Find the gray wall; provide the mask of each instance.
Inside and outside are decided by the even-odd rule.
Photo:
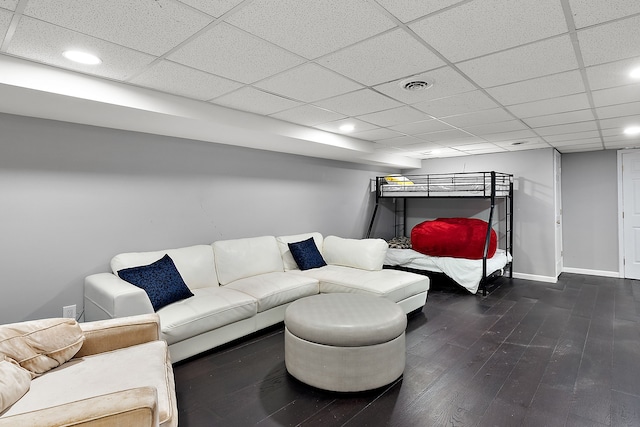
[[[370,178],[392,171],[366,166],[222,145],[0,114],[0,268],[1,276],[0,323],[61,315],[63,305],[77,304],[79,315],[82,308],[83,280],[86,275],[107,270],[111,257],[119,252],[155,250],[250,236],[291,234],[312,231],[348,237],[363,237],[368,226],[374,199],[369,186]],[[384,209],[376,222],[376,234],[389,235],[392,222]]]
[[[529,276],[539,276],[551,281],[555,276],[554,237],[554,200],[553,179],[554,175],[553,158],[554,149],[544,149],[438,159],[424,160],[420,171],[405,171],[405,173],[436,173],[492,171],[514,174],[514,273]],[[472,216],[488,218],[483,204],[472,200],[467,202],[443,199],[439,201],[423,200],[411,200],[408,211],[408,223],[414,224],[430,217],[445,216]]]
[[[563,241],[564,267],[569,268],[614,272],[618,272],[619,268],[617,210],[618,212],[617,177],[617,152],[613,150],[591,152],[562,154]]]

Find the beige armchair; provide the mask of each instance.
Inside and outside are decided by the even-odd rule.
[[[160,331],[159,319],[156,313],[108,320],[82,323],[72,326],[81,328],[82,345],[74,356],[58,366],[43,373],[33,374],[27,392],[13,404],[0,414],[0,427],[43,426],[177,426],[177,411],[173,372],[166,343],[159,339]],[[52,329],[42,321],[36,320],[9,325],[0,325],[0,356],[6,356],[6,343],[16,335],[15,329],[29,331],[21,336],[37,336],[32,330],[42,333]],[[27,357],[22,360],[13,360],[13,366],[27,366]]]

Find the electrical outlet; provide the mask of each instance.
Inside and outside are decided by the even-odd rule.
[[[74,304],[75,305],[65,306],[63,308],[63,317],[66,318],[71,318],[75,319],[76,317],[76,305]]]

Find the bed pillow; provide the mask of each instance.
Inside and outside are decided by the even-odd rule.
[[[61,365],[73,357],[80,349],[84,341],[84,335],[77,321],[69,318],[49,318],[4,325],[0,325],[0,352],[15,361],[23,368],[29,371],[34,378],[48,371]]]
[[[313,236],[300,242],[288,243],[290,251],[300,270],[305,270],[322,267],[327,265],[316,245]]]
[[[406,177],[402,176],[385,176],[385,179],[388,184],[412,185],[414,185],[414,184],[411,180]]]
[[[118,276],[124,280],[143,289],[147,294],[155,311],[157,311],[163,307],[172,303],[178,301],[191,297],[193,294],[186,285],[176,268],[171,258],[165,254],[162,258],[155,262],[148,265],[134,267],[123,269],[118,271]]]
[[[0,414],[20,399],[30,388],[31,376],[30,372],[19,366],[16,362],[0,353]]]
[[[430,256],[475,259],[482,259],[487,231],[488,222],[475,218],[440,218],[430,221],[425,221],[415,226],[411,232],[411,242],[413,250]],[[497,247],[497,233],[492,229],[488,251],[489,258],[495,254]]]

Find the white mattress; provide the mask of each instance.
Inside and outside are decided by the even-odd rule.
[[[447,184],[422,184],[406,185],[401,183],[397,184],[383,184],[381,187],[381,196],[404,197],[456,197],[485,196],[487,197],[491,195],[491,187],[490,183],[479,182],[481,183]],[[508,187],[500,186],[496,186],[496,196],[501,197],[507,196],[510,193]]]
[[[459,258],[445,257],[434,257],[426,255],[410,249],[395,249],[389,248],[385,258],[384,265],[393,266],[398,266],[420,270],[443,273],[465,288],[474,295],[477,291],[482,277],[482,260],[475,260]],[[508,262],[512,260],[511,254],[502,249],[498,249],[492,258],[487,259],[487,275],[504,268]]]

